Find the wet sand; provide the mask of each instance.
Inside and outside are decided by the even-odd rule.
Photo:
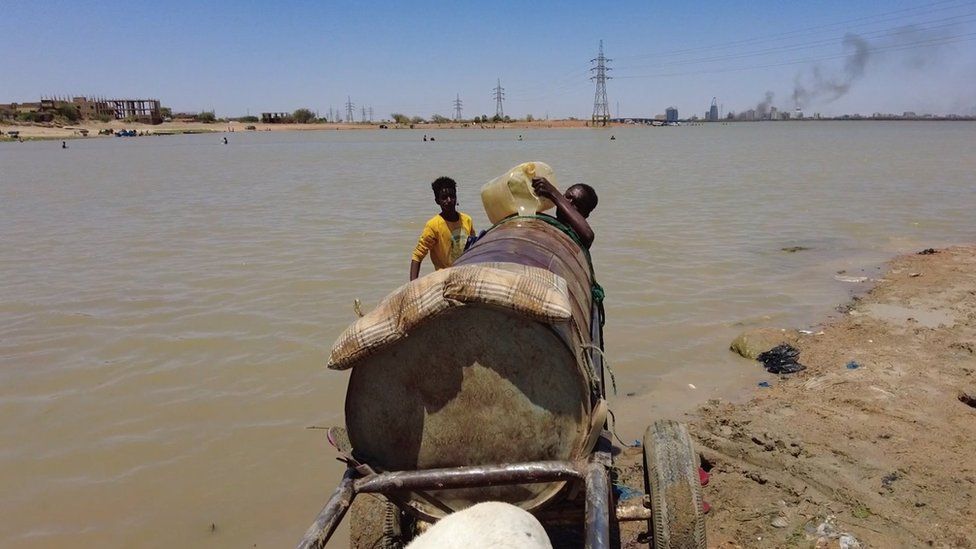
[[[976,409],[971,399],[976,395],[976,247],[968,246],[898,257],[872,290],[842,308],[844,315],[810,332],[782,331],[782,339],[795,345],[807,370],[788,376],[767,376],[771,388],[756,388],[750,401],[736,405],[712,399],[689,422],[712,478],[703,495],[713,508],[707,520],[710,547],[835,547],[857,540],[861,547],[973,547],[976,529]],[[625,468],[640,458],[629,448],[621,463]]]

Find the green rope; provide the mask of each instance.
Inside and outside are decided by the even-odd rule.
[[[584,253],[589,269],[592,282],[591,293],[594,303],[598,304],[602,304],[605,298],[605,291],[601,285],[597,283],[595,276],[595,272],[590,252],[575,231],[570,227],[552,216],[535,214],[529,215],[523,215],[513,214],[496,223],[491,227],[485,231],[485,235],[497,226],[515,219],[523,219],[527,218],[540,220],[556,228],[571,238],[580,248]]]

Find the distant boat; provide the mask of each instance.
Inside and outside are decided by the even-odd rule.
[[[137,134],[136,130],[123,130],[125,129],[117,131],[116,130],[115,135],[118,137],[132,137],[137,135]]]

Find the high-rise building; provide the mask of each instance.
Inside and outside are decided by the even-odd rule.
[[[678,111],[676,107],[670,106],[665,110],[666,117],[666,121],[670,123],[678,121]]]
[[[706,120],[711,121],[718,121],[719,115],[717,103],[717,98],[713,97],[709,110],[706,116]]]

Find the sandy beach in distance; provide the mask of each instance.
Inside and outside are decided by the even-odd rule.
[[[41,124],[0,124],[0,130],[3,134],[0,139],[5,139],[9,131],[17,131],[22,139],[62,139],[83,137],[81,130],[88,130],[88,138],[99,137],[98,132],[109,128],[113,131],[127,129],[150,135],[160,135],[184,133],[213,133],[259,131],[323,131],[380,129],[380,125],[385,125],[390,129],[411,129],[409,125],[400,125],[392,123],[348,123],[276,124],[252,123],[232,121],[211,123],[172,121],[156,125],[115,121],[105,123],[85,120],[71,125]],[[464,128],[507,129],[540,129],[581,128],[588,127],[589,120],[537,120],[532,122],[520,121],[481,124],[471,123],[416,124],[412,129],[429,131]],[[246,130],[250,126],[254,126],[255,130]]]

